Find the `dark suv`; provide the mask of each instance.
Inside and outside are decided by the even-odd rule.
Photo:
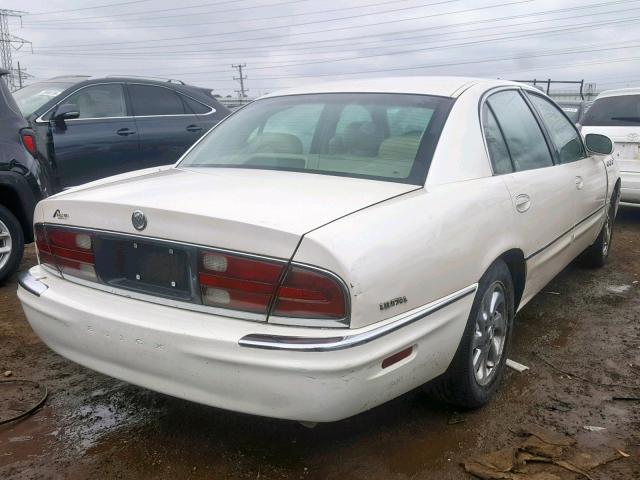
[[[34,147],[34,137],[11,94],[5,81],[1,77],[9,73],[5,70],[0,70],[0,283],[7,279],[17,268],[22,257],[24,243],[33,241],[32,226],[32,216],[36,203],[45,195],[48,188],[48,179],[38,163],[28,151]]]
[[[229,113],[228,109],[218,102],[208,90],[175,82],[127,77],[88,78],[89,77],[59,77],[32,84],[14,93],[18,105],[35,133],[38,158],[50,169],[54,191],[123,172],[173,163],[200,137]]]

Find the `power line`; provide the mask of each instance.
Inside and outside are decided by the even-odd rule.
[[[350,10],[366,8],[388,4],[404,2],[409,0],[386,0],[386,1],[368,4],[317,11],[293,13],[268,17],[261,16],[261,17],[249,19],[242,18],[243,23],[257,21],[262,21],[282,19],[287,19],[294,17],[339,12]],[[188,27],[222,24],[228,24],[230,20],[226,19],[211,22],[174,24],[160,25],[126,25],[101,28],[109,30],[118,29],[126,29],[139,28],[143,29],[152,28],[174,28],[188,26]],[[225,10],[215,10],[211,12],[201,12],[186,15],[199,15],[211,13],[221,13],[256,8],[252,6]],[[65,29],[78,30],[94,30],[96,27],[73,27],[65,26]],[[46,25],[44,29],[39,25],[35,27],[40,30],[47,29],[56,29],[61,28],[57,25],[53,26]],[[174,15],[170,16],[146,18],[144,20],[163,18],[174,18],[182,15]],[[83,25],[97,22],[82,22]],[[27,23],[25,28],[29,28],[31,24]],[[462,0],[450,0],[453,2]],[[374,16],[377,12],[371,12]],[[292,2],[282,2],[286,4]],[[297,0],[300,1],[309,1],[307,0]],[[410,8],[419,8],[419,6]]]
[[[21,19],[26,13],[20,11],[0,9],[0,59],[3,68],[10,72],[7,78],[8,85],[11,90],[15,90],[16,83],[14,74],[12,54],[13,49],[19,49],[26,44],[31,44],[29,41],[11,34],[9,28],[8,18],[12,17]]]
[[[26,23],[28,24],[49,25],[53,25],[73,23],[99,23],[110,22],[114,18],[125,17],[129,17],[133,15],[142,15],[142,18],[136,18],[132,20],[142,20],[162,18],[170,18],[199,15],[210,13],[221,13],[233,11],[271,7],[306,2],[312,0],[290,0],[282,1],[278,3],[253,5],[226,10],[215,10],[208,12],[199,12],[179,14],[175,14],[168,16],[148,17],[152,13],[159,13],[173,11],[182,11],[190,9],[237,3],[245,0],[225,0],[216,2],[209,2],[197,5],[176,7],[156,10],[149,10],[145,12],[131,12],[115,14],[84,17],[78,17],[70,19],[62,19],[46,20]],[[101,19],[100,21],[86,22],[86,20],[96,19],[95,18]],[[407,0],[398,0],[402,2]]]
[[[529,13],[499,17],[442,25],[433,25],[410,30],[404,29],[382,34],[378,33],[345,37],[337,39],[298,41],[293,45],[286,43],[269,44],[257,46],[236,47],[228,48],[219,48],[220,43],[241,42],[252,40],[262,40],[274,37],[262,37],[224,41],[216,40],[216,53],[227,52],[239,52],[284,47],[289,50],[303,50],[295,47],[311,44],[316,48],[329,48],[333,46],[322,47],[321,44],[349,40],[359,40],[373,37],[377,38],[389,36],[395,36],[418,32],[430,31],[455,27],[481,24],[559,13],[570,12],[592,8],[599,8],[605,6],[629,3],[637,3],[639,0],[617,0],[606,2],[559,9],[555,9]],[[169,51],[163,50],[159,55],[174,53],[186,54],[191,53],[198,53],[210,58],[210,54],[198,50],[184,51]],[[143,45],[135,48],[139,49],[166,49],[166,45]],[[335,30],[324,30],[311,32],[302,32],[298,34],[290,34],[290,36],[322,33]],[[179,47],[208,45],[206,43],[198,42],[194,43],[176,45]],[[610,13],[623,13],[634,9],[627,9],[617,11],[599,12],[598,16]],[[559,19],[546,19],[524,23],[535,23],[562,20],[566,18]],[[402,19],[397,21],[373,23],[365,26],[373,26],[407,20]],[[122,52],[122,50],[112,49],[102,49],[101,52]],[[588,14],[573,16],[572,18],[595,15],[589,12]],[[87,50],[86,54],[93,55],[97,52]],[[38,50],[41,50],[55,47],[42,47]],[[415,17],[415,19],[423,19],[423,17]],[[84,52],[81,49],[78,53]],[[348,44],[353,45],[353,41]]]
[[[392,23],[443,16],[461,13],[466,13],[519,4],[529,3],[538,0],[513,0],[508,2],[486,6],[465,9],[422,16],[375,23],[367,25],[354,25],[312,32],[301,32],[297,34],[286,34],[288,36],[317,33],[322,33],[341,30],[349,30],[371,26]],[[281,26],[271,26],[254,29],[242,30],[237,30],[230,32],[225,32],[184,36],[180,37],[170,37],[155,39],[86,44],[62,45],[54,45],[46,48],[50,49],[64,48],[70,46],[74,47],[90,46],[88,47],[110,45],[127,45],[135,43],[144,43],[162,41],[170,41],[194,38],[213,37],[276,29],[281,29]],[[287,25],[287,27],[307,26],[314,24],[320,24],[332,21],[344,20],[365,17],[372,15],[368,13],[336,18],[329,20],[319,20]],[[455,2],[460,0],[441,0],[439,1],[421,5],[421,7],[430,6]],[[378,12],[378,14],[389,13],[406,10],[413,7],[405,7],[400,9],[396,9]],[[238,39],[218,41],[220,43],[237,42]]]
[[[134,0],[130,1],[114,3],[92,6],[61,10],[30,13],[27,15],[30,17],[43,15],[47,15],[61,13],[73,12],[77,11],[88,10],[118,6],[134,4],[152,1],[153,0]]]
[[[487,29],[484,27],[454,32],[448,32],[408,37],[404,38],[387,40],[382,43],[374,42],[354,47],[352,43],[344,43],[352,48],[322,52],[328,54],[353,51],[356,47],[358,51],[369,50],[380,51],[381,48],[402,46],[408,42],[413,45],[416,41],[435,37],[439,38],[443,35],[454,35]],[[598,22],[575,23],[558,25],[550,29],[530,29],[486,34],[479,37],[494,37],[500,35],[541,32],[543,34],[553,34],[572,30],[586,26],[588,27],[630,22],[635,20],[639,17],[630,18],[626,17],[622,19]],[[210,54],[204,54],[199,50],[181,51],[145,52],[116,52],[112,51],[88,52],[59,52],[59,54],[72,56],[77,55],[107,55],[111,57],[121,55],[123,59],[130,55],[135,57],[159,55],[163,56],[172,55],[184,55],[190,53],[196,53],[210,59]],[[527,25],[538,23],[547,23],[552,21],[567,20],[567,18],[558,18],[524,22],[512,25],[500,26],[499,28]],[[289,57],[297,55],[308,55],[315,52],[299,52],[293,51],[278,55],[271,54],[270,57],[284,56]],[[305,65],[297,64],[286,65],[286,61],[277,61],[275,62],[262,62],[270,65],[287,66]],[[601,15],[609,13],[627,13],[634,10],[639,10],[640,7],[611,12],[600,12]],[[593,17],[593,12],[581,15],[575,15],[569,18]],[[456,38],[452,40],[463,40],[469,38],[478,39],[477,35]],[[388,45],[392,41],[401,41],[405,43],[398,45]],[[262,55],[258,53],[251,58],[257,58]],[[476,41],[475,43],[480,43],[493,40]],[[223,71],[211,71],[207,73],[219,73]],[[444,48],[450,45],[444,45],[435,48]],[[454,44],[451,46],[459,46],[467,44]],[[230,52],[223,55],[236,55]],[[310,48],[328,48],[326,47],[306,47]],[[519,36],[506,38],[522,38]],[[502,40],[501,37],[495,40]],[[334,59],[327,59],[328,62]],[[531,35],[523,35],[527,37]]]

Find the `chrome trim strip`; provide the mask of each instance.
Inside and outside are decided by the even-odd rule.
[[[18,282],[19,286],[35,296],[41,296],[49,287],[28,272],[21,272],[18,278]]]
[[[307,337],[276,335],[254,334],[246,335],[239,340],[239,345],[244,347],[274,350],[281,350],[311,352],[326,352],[349,348],[365,344],[412,324],[442,309],[467,296],[475,293],[478,287],[477,282],[425,306],[392,322],[364,332],[350,335],[323,337]]]

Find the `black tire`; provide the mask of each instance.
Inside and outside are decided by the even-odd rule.
[[[595,242],[585,250],[584,257],[588,265],[594,268],[602,268],[607,262],[611,247],[613,235],[613,228],[619,200],[619,194],[615,193],[607,211],[607,215],[601,230]]]
[[[509,270],[503,260],[496,260],[480,280],[465,330],[455,355],[450,365],[444,374],[428,384],[425,388],[428,394],[441,401],[465,408],[479,408],[488,402],[494,394],[504,373],[505,365],[512,335],[514,314],[514,294],[513,281]],[[485,298],[497,285],[501,286],[504,296],[505,328],[504,341],[498,361],[485,379],[486,383],[479,383],[474,366],[474,353],[483,348],[475,344],[486,341],[476,335],[479,331],[483,329],[480,316]],[[492,333],[487,342],[494,341]]]
[[[0,250],[8,244],[7,239],[2,237],[8,233],[11,246],[11,250],[8,257],[4,257],[5,254],[0,253],[0,284],[4,283],[17,269],[22,258],[24,246],[24,236],[22,228],[16,217],[5,207],[0,204]]]

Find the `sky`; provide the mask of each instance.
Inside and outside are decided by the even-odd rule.
[[[10,17],[10,33],[33,42],[14,52],[13,60],[35,77],[29,83],[59,75],[135,75],[177,79],[212,90],[222,95],[234,95],[239,86],[232,64],[244,64],[245,84],[251,97],[288,87],[340,79],[363,80],[370,77],[416,75],[455,75],[526,80],[530,79],[579,80],[596,84],[598,90],[640,85],[640,29],[640,0],[200,0],[3,0],[3,8],[25,11],[22,21]]]

